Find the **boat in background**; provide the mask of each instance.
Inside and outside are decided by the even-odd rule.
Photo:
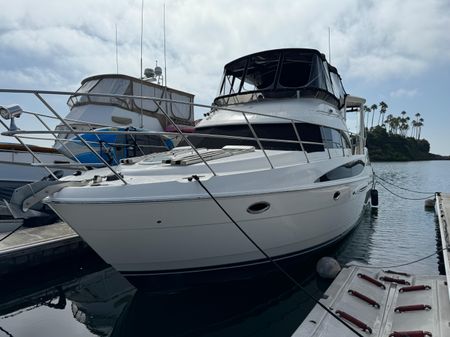
[[[173,141],[174,137],[159,135],[150,135],[145,133],[146,130],[129,127],[107,127],[95,129],[93,133],[80,134],[79,136],[85,141],[110,165],[118,165],[122,159],[139,156],[171,150],[174,146]],[[68,157],[81,163],[91,166],[105,166],[99,157],[83,144],[81,140],[76,136],[71,136],[68,140],[65,147],[61,146],[58,150]],[[135,132],[134,134],[127,134],[128,131]]]
[[[343,88],[339,74],[320,52],[310,49],[278,49],[248,55],[226,64],[219,93],[206,117],[197,125],[195,134],[183,135],[186,147],[176,147],[169,152],[149,155],[125,162],[106,174],[94,170],[76,177],[65,177],[44,201],[87,242],[105,261],[130,278],[153,276],[197,277],[204,282],[211,273],[222,272],[227,275],[270,265],[269,261],[237,228],[236,223],[273,259],[281,262],[314,253],[340,240],[355,227],[369,202],[373,178],[372,168],[365,145],[363,99],[348,95]],[[352,111],[359,113],[359,134],[350,134],[346,124],[347,114]],[[224,214],[219,205],[229,214]]]
[[[9,200],[15,189],[26,184],[40,180],[45,177],[49,176],[50,173],[43,167],[32,166],[31,164],[36,164],[40,162],[32,155],[24,145],[12,143],[0,143],[0,200],[4,199]],[[69,164],[73,162],[53,148],[31,145],[27,145],[39,159],[47,163],[56,165],[61,164]]]
[[[162,132],[167,128],[166,115],[176,122],[176,126],[188,132],[192,132],[194,125],[193,101],[194,95],[161,85],[161,77],[146,68],[147,77],[141,79],[119,74],[107,74],[88,77],[81,82],[81,87],[69,97],[67,103],[71,111],[63,118],[45,103],[54,116],[25,111],[18,104],[0,108],[2,118],[11,120],[10,128],[0,119],[6,131],[19,130],[14,121],[22,114],[31,115],[54,136],[53,148],[28,145],[16,137],[20,144],[0,145],[0,217],[23,219],[43,217],[53,222],[54,214],[48,207],[39,203],[34,205],[32,209],[14,206],[29,197],[32,192],[22,186],[36,182],[42,186],[41,180],[56,180],[63,176],[88,170],[92,168],[118,164],[123,159],[172,149],[181,139],[178,135],[152,135],[147,132]],[[48,118],[61,121],[53,131],[49,126]],[[18,92],[14,90],[5,89],[0,92]],[[148,99],[142,96],[155,97],[159,100]],[[50,144],[51,138],[41,138]],[[136,134],[125,134],[133,130]],[[26,221],[33,224],[37,221]],[[167,130],[171,131],[172,124]]]
[[[106,74],[88,77],[81,82],[81,87],[67,101],[70,111],[65,119],[67,123],[60,123],[55,130],[60,132],[54,146],[58,151],[71,158],[76,158],[83,163],[99,162],[99,158],[92,158],[92,154],[71,132],[70,128],[77,132],[87,132],[96,130],[105,131],[104,127],[111,127],[123,131],[131,128],[155,132],[163,132],[171,124],[167,121],[166,114],[181,128],[188,129],[194,127],[194,118],[193,107],[194,95],[158,84],[160,80],[156,77],[152,76],[142,79],[120,74]],[[136,155],[148,154],[152,150],[159,151],[160,146],[170,149],[170,143],[178,143],[179,138],[175,136],[170,140],[167,136],[135,135],[137,144],[133,145],[132,136],[104,135],[97,134],[93,135],[83,134],[82,136],[95,146],[101,156],[113,164],[130,155],[126,153],[118,153],[130,144],[136,148],[140,145],[141,151],[137,151]],[[145,99],[141,96],[157,98],[161,100]],[[108,153],[114,153],[114,157],[109,157]],[[144,149],[149,145],[154,149]],[[120,142],[116,140],[122,138]],[[69,133],[60,133],[66,131]]]

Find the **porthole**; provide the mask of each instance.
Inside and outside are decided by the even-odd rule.
[[[268,202],[262,201],[260,202],[258,202],[251,205],[247,208],[247,212],[251,214],[258,214],[262,213],[266,211],[270,208],[270,204]]]

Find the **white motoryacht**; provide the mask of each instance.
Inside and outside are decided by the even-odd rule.
[[[362,106],[366,100],[346,94],[337,71],[319,51],[310,49],[281,49],[261,52],[242,57],[226,65],[219,93],[206,117],[196,126],[196,134],[184,135],[195,148],[177,147],[170,151],[124,161],[117,169],[117,176],[91,171],[78,177],[62,178],[64,186],[44,201],[85,240],[97,253],[118,270],[128,276],[188,274],[201,272],[241,270],[268,263],[265,256],[250,242],[210,196],[208,191],[241,228],[274,260],[284,260],[310,253],[334,243],[353,229],[369,201],[372,181],[372,170],[365,145]],[[360,134],[350,135],[346,123],[347,115],[351,110],[359,112]],[[204,187],[191,177],[197,175]],[[72,187],[68,180],[79,180]]]

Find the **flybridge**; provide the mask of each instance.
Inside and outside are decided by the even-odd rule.
[[[220,105],[235,104],[262,100],[268,98],[288,98],[313,97],[325,100],[339,108],[343,106],[346,93],[342,85],[341,79],[336,69],[330,65],[319,51],[311,49],[279,49],[275,50],[265,51],[245,56],[229,63],[224,68],[224,73],[218,96],[213,103]]]

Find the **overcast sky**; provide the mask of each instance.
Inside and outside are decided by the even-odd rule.
[[[331,27],[331,63],[337,67],[348,93],[366,98],[369,104],[385,101],[389,107],[387,113],[397,115],[404,109],[412,118],[418,111],[425,120],[422,135],[430,141],[432,152],[450,155],[450,0],[382,0],[372,1],[342,0],[338,1],[308,0],[287,1],[259,0],[236,1],[228,0],[166,0],[167,81],[169,86],[195,94],[197,103],[211,103],[216,93],[224,64],[246,54],[267,49],[290,47],[316,48],[328,55],[328,27]],[[75,1],[41,0],[0,0],[0,88],[15,88],[65,90],[76,90],[81,80],[90,75],[116,72],[115,41],[115,27],[118,27],[119,72],[134,76],[140,76],[140,20],[141,0],[79,0]],[[163,0],[144,0],[143,67],[154,67],[156,59],[163,66]],[[9,96],[2,95],[0,104],[22,103]]]

